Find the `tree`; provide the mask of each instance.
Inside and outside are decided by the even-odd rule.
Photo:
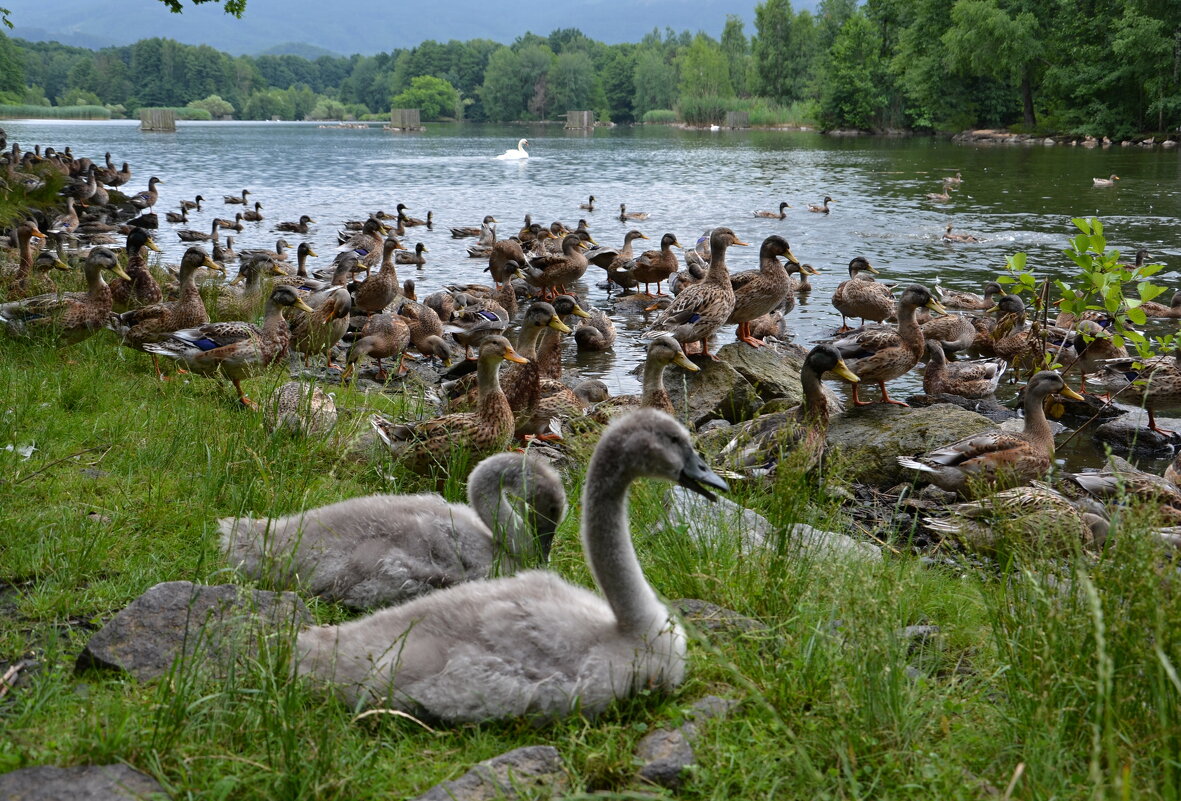
[[[729,67],[724,54],[718,44],[706,35],[699,33],[688,47],[677,56],[678,73],[680,77],[678,89],[681,97],[731,97],[734,93],[729,77]]]
[[[241,18],[246,8],[246,0],[223,0],[204,0],[189,0],[195,5],[202,4],[207,2],[222,3],[225,13]],[[184,9],[182,0],[160,0],[172,13],[182,13]]]
[[[520,58],[510,47],[502,47],[492,53],[489,59],[480,93],[486,115],[490,120],[499,122],[518,119],[524,114],[525,102],[518,81],[520,69]]]
[[[757,34],[752,49],[757,92],[780,102],[789,103],[804,98],[811,83],[813,64],[816,59],[816,29],[814,19],[810,13],[803,11],[796,15],[792,11],[790,0],[765,0],[756,7],[756,24]]]
[[[600,80],[603,88],[609,119],[619,122],[626,122],[634,119],[633,106],[635,94],[634,76],[635,66],[635,48],[631,45],[617,45],[610,48],[610,52],[600,72]]]
[[[187,104],[189,108],[205,109],[215,119],[232,117],[235,111],[234,106],[219,95],[215,94],[211,94],[203,99],[192,101]]]
[[[721,39],[721,47],[727,62],[730,82],[735,93],[746,97],[749,93],[749,75],[751,62],[750,53],[750,45],[745,34],[742,19],[735,15],[728,15]]]
[[[996,0],[957,0],[951,11],[952,27],[944,33],[941,39],[947,50],[950,65],[961,73],[974,76],[1008,77],[1018,84],[1021,94],[1025,126],[1032,128],[1036,124],[1033,94],[1036,68],[1042,57],[1042,45],[1039,34],[1039,22],[1033,11],[1023,10],[1013,16],[998,6]]]
[[[23,93],[25,86],[25,73],[23,61],[20,51],[4,34],[0,33],[0,92],[18,94]]]
[[[849,127],[867,130],[875,126],[875,116],[882,106],[882,96],[879,87],[883,72],[875,29],[863,13],[859,11],[847,19],[836,36],[822,72],[820,110],[822,122],[828,127]]]
[[[664,57],[658,49],[646,47],[639,52],[636,62],[633,80],[635,91],[633,104],[635,118],[641,118],[648,110],[672,108],[676,98],[677,80],[675,67],[665,61]]]
[[[418,108],[424,120],[436,120],[443,116],[459,116],[460,95],[457,89],[444,79],[422,74],[412,79],[409,88],[391,99],[391,108]]]
[[[596,86],[595,70],[590,56],[584,51],[576,50],[564,52],[554,59],[548,72],[547,81],[551,107],[559,112],[573,110],[585,110],[591,108]]]

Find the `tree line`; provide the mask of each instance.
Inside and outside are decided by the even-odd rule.
[[[251,119],[340,119],[387,115],[391,107],[421,107],[425,119],[460,118],[475,121],[543,120],[559,117],[570,109],[590,109],[601,119],[622,122],[719,122],[726,111],[748,110],[752,124],[813,123],[825,128],[948,130],[995,127],[1115,136],[1176,130],[1181,123],[1181,2],[1166,0],[822,0],[815,12],[793,9],[790,0],[763,0],[755,8],[755,30],[748,35],[740,18],[729,16],[720,35],[654,30],[635,43],[607,45],[568,27],[544,36],[526,32],[509,46],[482,39],[440,42],[368,56],[302,58],[294,55],[232,56],[207,45],[193,46],[158,37],[100,51],[0,37],[0,104],[100,105],[128,114],[143,106],[192,107],[216,117]]]

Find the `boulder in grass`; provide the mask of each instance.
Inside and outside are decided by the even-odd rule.
[[[155,779],[126,765],[114,764],[65,767],[41,766],[16,770],[0,776],[0,801],[125,801],[156,801],[167,798],[163,788]]]
[[[436,785],[413,801],[502,801],[524,797],[539,797],[539,790],[552,797],[560,797],[568,790],[569,782],[559,751],[551,746],[528,746],[513,750],[478,764],[461,777]]]

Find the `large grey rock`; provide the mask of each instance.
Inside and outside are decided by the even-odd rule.
[[[722,497],[713,502],[690,490],[677,486],[667,491],[665,496],[667,512],[667,523],[673,528],[682,528],[690,538],[703,544],[720,544],[730,541],[736,542],[745,551],[765,546],[773,530],[772,524],[763,516]]]
[[[686,713],[687,721],[676,729],[659,729],[649,733],[638,743],[636,756],[643,764],[639,771],[640,778],[650,783],[677,790],[682,785],[686,769],[695,764],[695,755],[692,744],[698,738],[701,723],[709,719],[723,716],[737,704],[737,700],[708,696],[694,703]]]
[[[831,421],[827,439],[829,448],[840,447],[844,457],[841,462],[845,467],[848,480],[887,488],[911,477],[912,473],[897,464],[896,457],[900,455],[916,455],[995,428],[995,424],[983,416],[949,404],[938,404],[927,408],[911,409],[882,404],[854,409]]]
[[[724,362],[695,357],[694,362],[700,369],[698,373],[690,373],[675,367],[666,370],[664,380],[678,417],[687,421],[695,427],[714,419],[722,418],[732,423],[750,419],[762,405],[762,401],[755,389],[732,367]]]
[[[678,612],[686,623],[704,631],[725,633],[736,632],[740,633],[765,632],[769,628],[763,623],[733,610],[699,599],[679,599],[670,602],[670,606]]]
[[[790,531],[788,539],[789,545],[798,557],[817,559],[850,559],[868,561],[880,561],[882,557],[880,546],[856,539],[848,535],[815,528],[806,524],[796,524]]]
[[[151,680],[167,673],[178,658],[198,655],[203,667],[220,674],[237,661],[255,658],[260,638],[275,637],[313,621],[303,602],[292,592],[279,593],[247,589],[233,585],[206,586],[184,581],[158,583],[122,610],[91,638],[77,660],[79,668],[97,667],[123,670],[140,680]]]
[[[519,798],[523,794],[528,797],[537,797],[540,791],[553,797],[560,796],[568,789],[569,781],[559,753],[553,746],[527,746],[511,751],[478,764],[460,778],[440,783],[415,799],[415,801],[488,801]]]
[[[123,764],[66,767],[42,766],[22,769],[0,775],[0,801],[123,801],[167,798],[163,788],[156,780]]]
[[[1140,408],[1103,423],[1095,428],[1094,435],[1099,441],[1131,452],[1147,454],[1166,454],[1172,452],[1172,447],[1180,441],[1176,436],[1163,435],[1148,428],[1147,413]],[[1168,430],[1181,431],[1181,419],[1158,417],[1155,421],[1159,427]]]
[[[720,360],[731,367],[749,383],[763,401],[779,398],[789,399],[793,405],[798,404],[802,398],[800,375],[803,359],[794,353],[775,345],[756,349],[744,343],[735,342],[724,346],[716,352]]]

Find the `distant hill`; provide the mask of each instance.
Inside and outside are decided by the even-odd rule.
[[[608,43],[637,41],[652,28],[699,31],[719,37],[727,14],[738,14],[747,24],[747,33],[752,33],[755,0],[570,0],[557,4],[549,0],[441,0],[425,5],[399,0],[377,6],[369,0],[338,0],[328,5],[318,0],[248,0],[246,13],[241,21],[225,14],[219,5],[208,3],[197,6],[186,3],[183,15],[172,14],[157,0],[53,0],[53,29],[45,28],[45,0],[3,0],[16,27],[11,35],[32,40],[53,40],[90,47],[129,44],[139,39],[160,36],[191,44],[207,44],[235,55],[293,51],[288,48],[313,47],[315,55],[383,52],[402,47],[412,47],[427,39],[441,40],[483,38],[509,43],[527,31],[545,35],[558,28],[577,27],[590,37]],[[815,0],[794,3],[798,7],[814,7]],[[282,45],[279,41],[306,43]]]
[[[308,60],[314,60],[322,56],[339,57],[344,54],[339,53],[304,42],[287,42],[264,49],[252,55],[269,55],[292,55],[304,58]]]

